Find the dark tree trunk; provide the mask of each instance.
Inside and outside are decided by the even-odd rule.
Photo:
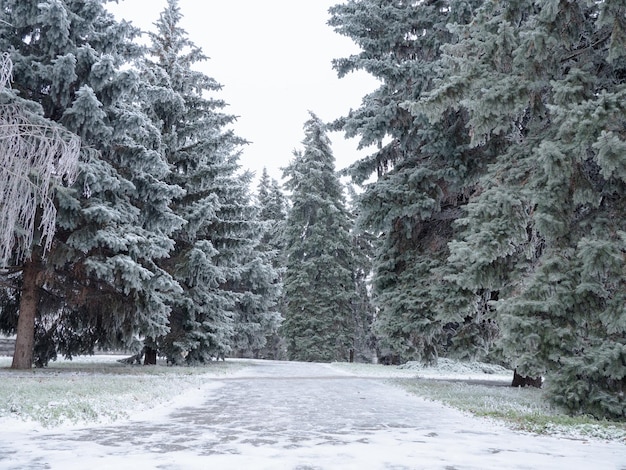
[[[21,293],[16,337],[15,348],[11,369],[32,369],[33,359],[35,322],[38,304],[40,296],[38,280],[40,269],[40,264],[35,254],[32,259],[26,261],[24,265],[23,274],[23,283]]]
[[[157,350],[153,348],[146,346],[145,349],[144,361],[144,365],[156,365],[157,363]]]
[[[518,374],[516,368],[514,371],[514,377],[512,383],[512,387],[521,387],[530,386],[538,388],[542,387],[542,376],[536,377],[532,377],[522,376]]]

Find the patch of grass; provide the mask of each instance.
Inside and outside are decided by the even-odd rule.
[[[131,366],[120,364],[113,359],[103,364],[102,359],[90,361],[84,359],[76,362],[64,361],[55,362],[48,368],[25,371],[14,371],[7,368],[0,369],[0,418],[5,417],[19,418],[26,421],[34,421],[45,427],[54,427],[65,423],[79,424],[128,418],[131,412],[148,408],[170,401],[187,390],[201,387],[211,378],[230,375],[246,365],[229,361],[209,364],[203,367]],[[6,365],[0,361],[0,367]]]
[[[442,403],[473,415],[497,420],[503,422],[513,429],[540,434],[557,435],[577,439],[590,438],[626,442],[626,422],[600,421],[590,416],[571,416],[549,403],[543,390],[532,388],[517,388],[505,386],[474,385],[460,382],[426,379],[406,379],[396,378],[391,382],[418,396]]]

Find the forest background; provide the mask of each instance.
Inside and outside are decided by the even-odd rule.
[[[285,170],[287,197],[275,179],[263,174],[253,195],[250,176],[238,162],[245,140],[233,133],[217,81],[194,68],[207,58],[180,26],[181,13],[177,0],[169,0],[145,47],[136,40],[141,31],[112,17],[100,0],[2,1],[0,47],[6,54],[3,68],[13,79],[2,88],[2,170],[0,182],[3,245],[0,329],[17,337],[13,368],[44,366],[57,356],[123,348],[150,365],[160,354],[173,364],[197,364],[228,355],[322,361],[365,360],[435,362],[441,356],[485,359],[514,367],[530,384],[545,376],[552,401],[572,412],[619,419],[626,418],[626,244],[625,209],[626,157],[626,8],[621,1],[441,0],[417,2],[353,0],[331,7],[329,25],[359,46],[359,53],[332,62],[339,77],[363,69],[381,84],[343,117],[326,124],[313,113],[304,124],[304,140]],[[346,198],[326,133],[339,130],[374,150],[345,171],[362,189]]]

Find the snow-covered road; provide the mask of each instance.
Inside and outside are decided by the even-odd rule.
[[[207,387],[202,405],[174,409],[167,415],[104,426],[94,426],[60,431],[0,430],[0,469],[112,469],[116,470],[167,469],[479,469],[626,469],[626,446],[618,443],[586,442],[521,434],[416,397],[376,379],[352,377],[321,364],[254,361],[250,367],[233,377],[211,380],[219,384]]]

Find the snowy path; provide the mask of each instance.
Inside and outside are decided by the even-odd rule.
[[[217,380],[221,385],[207,389],[204,406],[174,409],[168,416],[119,424],[58,431],[22,431],[0,430],[0,469],[133,469],[357,469],[626,469],[626,446],[616,443],[585,442],[523,435],[420,399],[375,379],[346,376],[326,365],[257,361],[238,376]]]

